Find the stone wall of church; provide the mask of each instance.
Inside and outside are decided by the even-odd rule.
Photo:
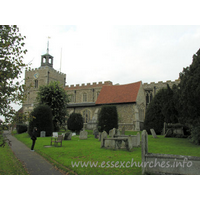
[[[131,103],[127,104],[116,104],[118,115],[119,125],[119,129],[121,129],[124,125],[126,130],[135,130],[136,126],[136,104],[134,103]],[[84,123],[86,123],[86,128],[91,129],[96,128],[97,124],[97,120],[98,114],[102,106],[100,105],[96,106],[90,107],[81,107],[71,108],[67,108],[68,114],[70,114],[74,112],[76,113],[80,113],[83,117],[84,119]],[[87,113],[87,120],[86,122],[86,117],[85,115]]]
[[[75,103],[92,102],[96,102],[98,96],[100,92],[102,87],[106,85],[106,86],[111,85],[112,85],[112,82],[110,81],[105,81],[103,84],[102,82],[96,83],[96,82],[92,84],[89,83],[80,85],[79,84],[75,85],[65,86],[65,90],[66,90],[68,95],[70,95],[70,103]]]

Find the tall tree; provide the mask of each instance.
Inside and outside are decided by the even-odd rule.
[[[180,108],[179,113],[180,111],[180,120],[184,123],[185,123],[189,124],[193,126],[200,125],[200,81],[199,83],[200,77],[200,49],[199,49],[196,54],[193,55],[193,59],[192,64],[188,67],[184,68],[182,72],[180,74],[180,80],[181,78],[180,85],[180,95],[179,100]]]
[[[193,55],[193,59],[192,64],[188,67],[184,68],[182,72],[180,74],[180,80],[181,78],[179,89],[179,105],[180,103],[179,110],[179,120],[190,128],[190,132],[191,134],[190,138],[193,143],[200,145],[200,81],[199,83],[200,77],[200,49],[199,49],[196,54]]]
[[[169,123],[177,123],[178,121],[178,112],[175,105],[174,98],[174,94],[175,90],[173,91],[167,84],[167,88],[162,89],[158,91],[154,98],[148,106],[147,109],[145,117],[144,126],[144,127],[149,133],[149,130],[153,128],[159,135],[162,131],[164,122]]]
[[[164,116],[161,109],[162,108],[162,104],[163,100],[162,97],[164,93],[164,90],[162,89],[158,91],[158,92],[148,106],[146,111],[144,123],[144,129],[146,129],[149,133],[150,129],[154,129],[158,135],[159,134],[160,134],[162,130],[164,121]]]
[[[175,95],[176,91],[174,88],[174,90],[170,88],[168,84],[167,83],[167,87],[168,88],[164,89],[163,93],[162,100],[161,110],[164,117],[164,121],[167,123],[178,123],[178,112],[175,105],[176,101],[175,103]]]
[[[50,82],[50,84],[46,86],[40,86],[38,94],[36,99],[39,104],[43,104],[47,105],[51,108],[53,117],[53,121],[54,131],[56,131],[60,128],[58,127],[66,123],[65,121],[67,113],[67,103],[69,102],[69,98],[65,90],[59,84],[59,82]]]
[[[23,61],[23,57],[25,53],[26,55],[27,50],[23,48],[25,44],[24,42],[25,36],[22,36],[19,32],[19,28],[15,25],[11,26],[7,25],[0,25],[0,115],[4,116],[5,117],[5,121],[7,122],[12,118],[15,113],[15,110],[11,107],[10,103],[18,103],[18,104],[22,103],[23,99],[23,97],[24,85],[21,85],[19,81],[14,81],[21,77],[22,69],[25,65]]]

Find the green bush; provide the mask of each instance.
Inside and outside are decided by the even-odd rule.
[[[67,120],[67,125],[69,130],[74,131],[77,133],[75,134],[79,134],[80,131],[83,127],[83,118],[81,114],[77,113],[72,113],[69,117],[68,122]]]
[[[52,112],[50,107],[46,105],[39,105],[31,112],[30,116],[29,127],[28,132],[31,137],[34,126],[35,127],[37,127],[37,137],[39,137],[41,131],[45,131],[46,132],[46,136],[51,136],[53,131],[53,125],[52,116]]]
[[[117,130],[118,126],[118,115],[116,106],[103,106],[101,109],[101,110],[98,116],[98,124],[97,126],[99,131],[101,132],[106,131],[108,134],[111,129],[116,128]]]
[[[27,130],[27,125],[25,124],[18,124],[17,123],[16,128],[18,134],[23,133],[25,133]]]

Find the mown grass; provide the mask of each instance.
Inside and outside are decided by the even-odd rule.
[[[93,134],[89,134],[87,140],[80,140],[78,136],[73,136],[71,140],[67,141],[63,141],[62,147],[44,147],[50,145],[50,137],[42,138],[38,138],[35,146],[35,150],[59,168],[70,174],[100,175],[140,175],[142,171],[141,167],[135,166],[135,163],[131,168],[131,160],[137,164],[141,164],[141,147],[134,148],[134,150],[130,152],[123,149],[121,150],[111,150],[103,148],[100,148],[100,141],[94,138]],[[148,148],[151,153],[173,154],[178,155],[185,155],[196,156],[200,157],[200,146],[197,146],[191,143],[186,139],[180,138],[166,138],[162,136],[158,136],[158,138],[153,138],[150,134],[148,137],[149,143]],[[31,146],[31,140],[27,133],[23,134],[19,134],[14,136],[24,143],[29,147]],[[90,164],[86,167],[81,167],[79,163],[79,167],[72,167],[72,162],[78,164],[78,162],[91,162],[97,163],[98,161],[97,167],[90,167]],[[132,135],[138,132],[126,132],[127,135]],[[98,167],[105,162],[104,167]],[[126,167],[126,164],[129,160],[128,167]],[[124,162],[122,166],[120,162]],[[119,162],[116,166],[117,161]]]
[[[26,175],[28,174],[24,168],[21,162],[17,159],[8,145],[7,143],[5,146],[6,147],[0,147],[0,175]]]

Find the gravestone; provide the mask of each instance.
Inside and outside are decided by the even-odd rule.
[[[122,135],[125,135],[125,126],[123,126],[122,131]]]
[[[95,138],[98,139],[99,138],[99,134],[98,129],[94,129],[93,133]]]
[[[116,133],[115,135],[120,136],[120,130],[118,129],[117,128]]]
[[[101,137],[102,133],[100,132],[99,131],[99,136],[98,140],[101,141]]]
[[[46,137],[46,131],[41,131],[40,133],[40,137]]]
[[[157,136],[154,129],[150,129],[151,133],[153,137],[153,138],[157,138]]]
[[[82,140],[87,139],[88,132],[86,131],[81,131],[80,134],[79,139]]]
[[[109,131],[109,135],[110,137],[114,137],[116,129],[114,128]]]
[[[72,133],[72,136],[76,136],[76,133]]]
[[[111,137],[113,130],[112,128],[109,132],[109,136]]]
[[[101,147],[104,147],[104,141],[105,143],[104,139],[106,139],[108,135],[106,131],[102,131],[104,132],[100,133],[101,136],[99,141],[101,141]]]
[[[58,132],[53,132],[52,138],[53,137],[58,137]]]
[[[103,131],[101,135],[101,136],[103,139],[107,138],[107,132],[105,131]]]
[[[140,146],[140,133],[138,131],[137,136],[137,146]]]

